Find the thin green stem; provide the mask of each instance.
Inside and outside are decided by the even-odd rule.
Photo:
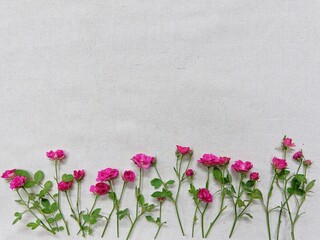
[[[271,234],[270,221],[270,212],[269,208],[270,202],[271,197],[274,183],[276,178],[276,174],[275,172],[271,183],[270,186],[268,193],[266,206],[265,207],[266,216],[267,224],[268,236],[269,240],[272,240]]]
[[[201,214],[201,224],[202,238],[206,237],[205,236],[204,227],[204,216],[208,206],[208,202],[205,206],[205,207],[202,213]]]
[[[107,219],[107,221],[102,233],[101,238],[103,238],[105,234],[106,231],[111,219],[111,217],[115,209],[115,205],[114,205]]]
[[[193,219],[192,232],[192,237],[193,239],[194,235],[195,224],[197,220],[197,215],[198,207],[200,202],[198,200],[198,204],[195,200],[196,206]]]
[[[116,207],[117,223],[117,238],[119,238],[119,220],[120,222],[119,216],[119,212],[120,206],[124,191],[126,184],[126,182],[124,181],[121,192],[119,200],[117,203]]]
[[[164,203],[160,202],[160,206],[159,213],[160,224],[158,224],[158,229],[155,236],[154,235],[154,239],[156,239],[158,235],[163,224],[162,223],[162,219],[161,221],[162,217],[162,204]]]
[[[241,172],[240,176],[240,180],[238,188],[237,199],[236,197],[236,202],[234,202],[234,216],[235,214],[234,220],[231,231],[229,235],[229,238],[231,238],[235,228],[238,218],[237,207],[238,201],[241,195],[241,187],[243,178],[243,174]]]

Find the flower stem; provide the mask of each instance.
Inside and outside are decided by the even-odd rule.
[[[89,214],[90,216],[94,208],[99,197],[99,195],[96,195],[95,199],[90,211],[89,210]],[[83,225],[82,225],[84,229],[86,223],[88,222],[86,221],[84,221]],[[79,234],[81,230],[82,229],[80,229],[77,234]]]
[[[272,240],[271,234],[270,223],[270,212],[269,208],[270,202],[271,197],[274,183],[275,182],[276,174],[275,172],[271,183],[270,186],[268,193],[266,206],[265,208],[267,224],[268,236],[269,240]]]
[[[119,238],[119,220],[120,222],[119,217],[119,212],[121,201],[123,196],[124,190],[126,186],[126,182],[124,181],[121,192],[119,200],[117,203],[116,207],[117,223],[117,238]]]
[[[79,203],[80,195],[81,185],[80,181],[77,181],[77,190],[76,205],[78,216],[78,224],[82,232],[82,236],[85,237],[85,233],[83,229],[82,222],[80,214]]]
[[[206,209],[207,211],[208,204],[208,202],[205,206],[205,207],[202,213],[201,214],[201,226],[202,234],[202,238],[205,238],[204,225],[204,216]]]
[[[160,206],[159,213],[160,224],[158,224],[158,229],[154,238],[155,239],[156,239],[159,233],[162,226],[163,225],[161,221],[162,215],[162,204],[164,203],[160,202]]]
[[[231,238],[235,227],[238,219],[237,206],[239,200],[241,195],[240,192],[241,192],[241,188],[243,177],[244,177],[242,173],[240,175],[240,180],[238,188],[237,199],[236,197],[236,202],[234,202],[234,214],[235,216],[231,231],[229,235],[229,238]]]
[[[101,238],[103,238],[105,234],[106,231],[111,219],[111,217],[115,209],[115,205],[114,205],[107,219],[107,221],[102,233]]]

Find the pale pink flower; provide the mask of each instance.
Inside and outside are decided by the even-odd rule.
[[[13,169],[11,170],[7,170],[4,172],[3,173],[1,177],[2,178],[10,180],[14,177],[15,177],[15,170],[17,169]]]
[[[107,168],[98,172],[98,177],[97,175],[96,181],[101,181],[99,182],[105,181],[109,181],[118,177],[119,173],[120,172],[116,169],[111,168]]]
[[[207,203],[211,203],[213,201],[213,197],[211,193],[205,188],[200,188],[198,194],[198,198],[203,202]]]
[[[310,167],[308,166],[312,165],[312,161],[310,160],[306,160],[302,163],[307,167]]]
[[[286,168],[287,167],[287,163],[285,159],[281,159],[276,157],[275,156],[272,160],[273,165],[275,169],[280,170],[280,171]]]
[[[131,170],[126,170],[123,172],[122,179],[126,182],[134,182],[135,180],[135,172]]]
[[[248,161],[244,162],[242,160],[238,160],[236,161],[235,162],[235,163],[231,165],[232,170],[237,171],[235,172],[246,173],[253,167],[253,164],[252,163]]]
[[[99,196],[104,195],[108,193],[110,189],[110,186],[107,184],[103,182],[100,182],[94,185],[91,185],[89,191],[93,193],[94,194],[99,195],[101,195]]]
[[[130,160],[134,160],[133,161],[139,168],[146,169],[150,168],[150,167],[155,161],[155,157],[144,155],[146,154],[140,153],[138,154],[137,154]]]
[[[65,154],[64,150],[61,150],[59,149],[55,151],[51,150],[47,152],[46,151],[46,156],[51,160],[60,160],[64,158],[65,158]]]
[[[10,187],[12,190],[17,189],[23,186],[25,183],[27,179],[25,176],[16,176],[11,180],[10,185]]]
[[[284,139],[283,138],[283,143],[282,141],[283,146],[289,148],[297,146],[294,144],[292,139],[287,137]]]

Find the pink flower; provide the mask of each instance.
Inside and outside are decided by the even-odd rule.
[[[100,182],[95,185],[91,185],[90,188],[90,190],[88,190],[94,194],[99,195],[101,195],[99,196],[104,195],[108,193],[110,189],[110,186],[107,184],[103,182]]]
[[[284,138],[282,143],[284,147],[288,148],[297,146],[294,144],[292,139],[290,138],[286,138],[288,137]]]
[[[204,154],[197,162],[202,164],[208,167],[215,166],[215,165],[219,165],[219,157],[216,156],[212,154]]]
[[[276,157],[275,156],[272,160],[273,165],[275,169],[280,170],[280,171],[286,168],[287,167],[287,163],[285,159],[280,159]]]
[[[250,173],[250,179],[254,181],[260,180],[259,179],[259,173],[257,172],[254,172]]]
[[[219,157],[219,165],[222,166],[229,164],[231,158],[229,157]]]
[[[148,169],[155,161],[155,157],[144,155],[146,154],[140,153],[138,154],[137,154],[130,160],[134,160],[133,161],[139,168]]]
[[[193,169],[187,169],[185,173],[186,176],[189,177],[193,177],[194,176],[194,172]]]
[[[242,160],[238,160],[236,161],[235,162],[235,163],[231,165],[232,170],[237,171],[235,172],[246,173],[253,167],[253,164],[252,163],[248,161],[244,162]]]
[[[134,182],[135,180],[135,172],[130,170],[126,170],[123,172],[122,179],[126,182]]]
[[[46,152],[46,155],[49,159],[54,160],[60,160],[64,158],[65,158],[65,152],[62,150],[59,149],[55,151],[51,150],[48,152]]]
[[[25,183],[27,179],[25,176],[16,176],[11,180],[10,185],[10,187],[12,190],[17,189],[23,186]]]
[[[64,182],[62,181],[58,183],[58,190],[62,191],[66,191],[70,189],[71,189],[72,185],[73,185],[73,181],[68,182]]]
[[[183,155],[188,154],[190,150],[190,147],[185,147],[177,145],[176,144],[177,150],[177,152]]]
[[[17,169],[13,169],[11,170],[7,170],[2,174],[1,178],[4,178],[10,180],[14,177],[15,177],[15,170]]]
[[[108,168],[105,169],[98,172],[98,177],[97,175],[96,181],[109,181],[118,177],[119,173],[120,172],[116,169]]]
[[[74,175],[74,179],[78,181],[80,181],[84,178],[85,174],[85,171],[83,170],[74,170],[74,174],[72,175]]]
[[[300,161],[303,159],[303,154],[301,150],[297,152],[293,155],[293,159],[295,160]]]
[[[211,193],[205,188],[200,188],[198,194],[198,198],[202,201],[206,203],[211,203],[213,201],[213,197]]]
[[[312,165],[312,161],[310,160],[306,160],[302,163],[307,167],[310,167],[308,166]]]

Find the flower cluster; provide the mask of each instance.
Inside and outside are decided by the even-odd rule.
[[[105,237],[110,221],[115,218],[116,224],[116,237],[120,238],[120,221],[127,218],[130,224],[126,238],[129,239],[137,224],[143,219],[157,226],[157,231],[154,238],[158,236],[162,227],[170,221],[164,221],[162,212],[167,202],[173,207],[182,235],[186,235],[179,207],[179,197],[185,182],[189,182],[189,192],[194,203],[194,215],[192,222],[191,236],[195,237],[197,223],[200,219],[200,230],[202,238],[207,238],[217,221],[223,216],[227,209],[233,209],[233,220],[229,237],[232,237],[238,221],[244,217],[253,218],[249,210],[252,203],[261,203],[266,215],[268,240],[273,239],[272,226],[270,219],[271,213],[278,212],[276,230],[277,237],[280,235],[282,220],[288,217],[291,228],[291,239],[295,240],[295,227],[301,214],[301,208],[315,184],[315,180],[309,181],[306,174],[312,164],[312,160],[306,159],[302,150],[298,150],[292,154],[293,163],[297,165],[296,171],[289,171],[288,155],[294,150],[295,144],[292,139],[285,136],[282,140],[280,148],[282,155],[272,157],[271,164],[273,175],[269,189],[264,196],[262,192],[257,186],[260,179],[260,172],[253,171],[253,163],[249,161],[237,160],[232,162],[230,157],[205,153],[196,161],[203,169],[198,172],[190,167],[193,154],[191,147],[176,145],[176,160],[173,168],[176,178],[166,180],[160,175],[157,158],[141,153],[135,154],[131,159],[137,168],[138,174],[133,170],[124,170],[108,167],[98,171],[94,182],[86,191],[91,193],[93,200],[92,206],[88,208],[81,208],[82,184],[87,177],[85,169],[74,170],[70,173],[64,173],[60,175],[60,164],[66,157],[65,151],[60,149],[46,152],[46,157],[51,160],[54,167],[54,175],[53,180],[44,181],[45,175],[43,171],[39,170],[32,175],[28,171],[20,169],[10,169],[3,172],[1,177],[9,183],[9,187],[17,193],[19,198],[17,202],[26,208],[23,212],[16,212],[13,224],[21,220],[23,216],[29,214],[29,218],[34,219],[26,225],[33,230],[41,227],[52,234],[56,234],[65,230],[68,235],[70,235],[68,219],[64,216],[70,215],[79,228],[77,233],[85,237],[94,233],[92,232],[102,224],[96,225],[100,221],[104,226],[100,237]],[[152,171],[149,175],[156,174],[150,182],[155,191],[149,194],[143,193],[145,171]],[[128,184],[132,186],[127,189],[135,196],[135,208],[131,209],[127,205],[129,201],[122,201]],[[212,220],[210,224],[205,223],[205,214],[209,208],[213,208],[212,201],[219,202],[216,212],[211,212]],[[283,198],[280,199],[277,207],[271,207],[272,192],[278,190]],[[113,206],[109,211],[104,207],[107,200]],[[67,205],[70,210],[66,215],[63,211],[63,204]],[[200,181],[204,180],[202,184],[196,186]],[[100,203],[103,207],[95,207]],[[118,190],[119,182],[122,187]],[[203,178],[200,173],[205,173]],[[75,194],[70,193],[75,190]]]

